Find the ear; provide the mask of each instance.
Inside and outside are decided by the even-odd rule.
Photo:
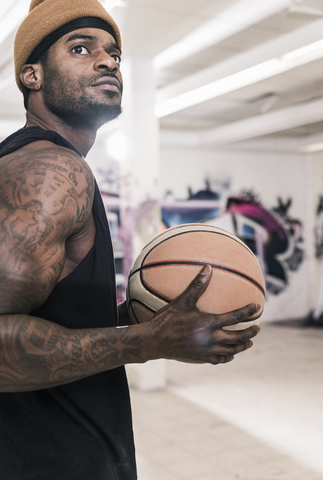
[[[42,78],[41,71],[41,66],[38,64],[25,64],[22,69],[20,76],[20,79],[23,85],[30,90],[40,90],[41,86],[42,86],[41,79]]]

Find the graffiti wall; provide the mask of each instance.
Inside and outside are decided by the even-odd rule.
[[[283,200],[278,198],[277,205],[267,209],[260,201],[255,193],[251,191],[242,191],[236,195],[225,193],[225,186],[217,192],[211,190],[209,182],[206,180],[206,187],[193,194],[190,188],[188,199],[162,203],[162,218],[166,228],[183,223],[205,223],[224,228],[237,236],[245,242],[257,257],[262,268],[266,281],[267,295],[279,295],[287,288],[291,274],[298,271],[300,266],[304,259],[303,236],[302,221],[289,215],[289,210],[292,204],[292,199]],[[220,196],[225,195],[225,202]]]

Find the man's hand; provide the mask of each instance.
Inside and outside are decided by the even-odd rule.
[[[198,310],[196,303],[207,287],[211,279],[212,269],[206,265],[182,294],[156,313],[150,323],[153,330],[151,348],[155,350],[156,358],[165,358],[196,362],[204,362],[213,364],[226,363],[232,360],[235,355],[253,346],[251,340],[260,331],[257,325],[244,330],[234,331],[224,331],[223,327],[236,324],[252,316],[259,308],[257,304],[252,304],[235,311],[219,315],[203,313]]]

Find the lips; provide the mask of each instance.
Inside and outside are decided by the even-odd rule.
[[[96,87],[102,90],[110,91],[111,92],[120,93],[121,89],[120,87],[120,83],[116,78],[110,77],[102,77],[91,84],[91,87]]]

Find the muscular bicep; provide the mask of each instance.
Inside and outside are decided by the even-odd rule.
[[[73,155],[69,156],[54,148],[45,152],[34,152],[22,162],[13,157],[10,162],[4,162],[0,171],[1,184],[0,193],[0,313],[28,313],[43,304],[57,283],[63,269],[65,260],[65,247],[67,239],[83,228],[90,214],[93,188],[92,181],[87,170],[85,175]]]
[[[0,313],[26,313],[39,306],[46,300],[58,279],[64,263],[64,242],[59,240],[54,233],[56,223],[36,209],[26,207],[27,211],[17,211],[1,216],[2,237],[0,243]]]

